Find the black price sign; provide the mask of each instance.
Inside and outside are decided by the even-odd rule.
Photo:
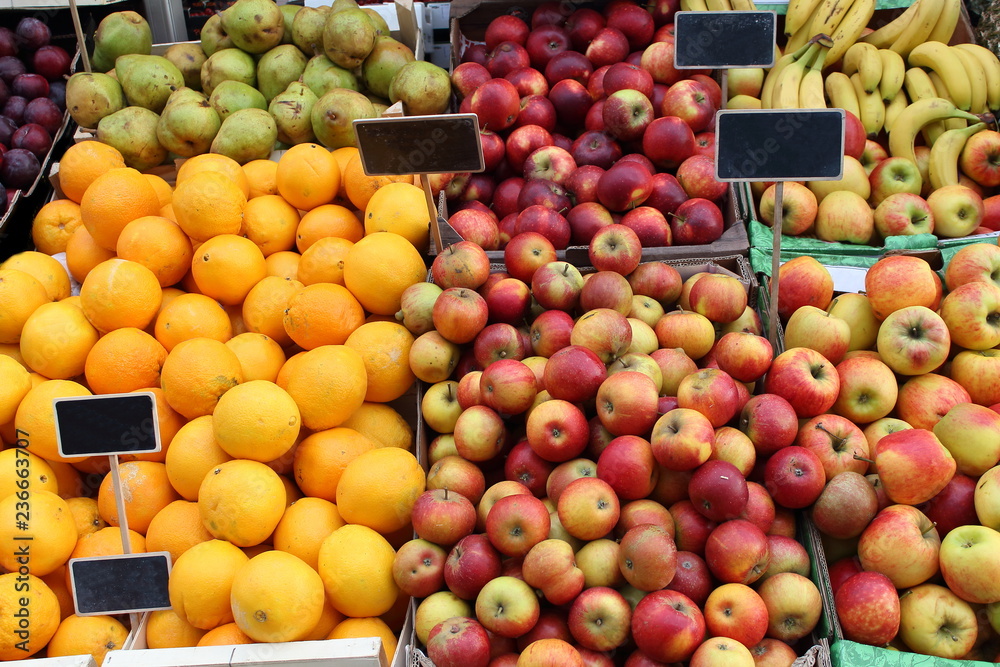
[[[718,112],[716,126],[716,177],[722,181],[800,181],[841,179],[843,171],[844,130],[844,111],[840,109],[820,110],[731,110]]]
[[[775,57],[776,13],[772,11],[752,11],[712,12],[680,11],[675,14],[674,25],[675,47],[675,68],[680,69],[717,69],[769,67],[773,66]]]
[[[481,172],[485,168],[477,115],[473,114],[454,114],[354,120],[353,124],[364,170],[367,175],[393,175],[462,172]]]
[[[78,558],[68,561],[71,589],[73,594],[76,615],[103,615],[144,612],[170,608],[168,584],[171,563],[168,551],[125,555]]]
[[[57,398],[53,400],[58,450],[60,456],[71,457],[158,452],[161,447],[158,426],[155,396],[150,392],[133,393]]]

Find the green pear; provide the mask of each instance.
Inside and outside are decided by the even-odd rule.
[[[167,150],[160,144],[157,134],[157,128],[160,118],[158,114],[146,108],[138,106],[130,106],[101,119],[97,127],[97,140],[114,147],[121,153],[127,166],[140,170],[145,170],[163,163],[167,155]]]
[[[92,70],[105,72],[114,68],[118,57],[122,55],[131,54],[149,55],[151,51],[152,39],[151,29],[145,18],[133,11],[119,11],[107,15],[101,20],[94,37],[95,48],[91,60]]]
[[[331,12],[337,12],[349,9],[358,9],[360,4],[355,0],[334,0],[331,4]]]
[[[195,90],[201,90],[201,69],[207,58],[200,45],[195,43],[179,43],[170,46],[164,54],[165,58],[171,62],[182,74],[185,86]]]
[[[99,72],[91,73],[79,72],[72,75],[66,83],[66,104],[71,117],[81,128],[96,128],[101,119],[126,107],[127,102],[121,86],[115,78]]]
[[[224,120],[211,145],[211,152],[226,155],[241,164],[257,159],[265,159],[269,157],[277,140],[277,129],[275,121],[266,110],[252,108],[236,111]]]
[[[330,12],[330,6],[323,6],[315,8],[306,7],[296,14],[292,27],[293,42],[302,52],[311,57],[323,51],[323,32],[327,18]]]
[[[320,54],[310,59],[307,64],[301,77],[304,82],[319,98],[330,90],[337,88],[344,88],[360,92],[360,85],[355,75],[352,71],[336,65],[324,55]]]
[[[203,94],[187,88],[181,88],[172,95],[159,119],[157,127],[157,137],[161,145],[168,151],[180,157],[191,157],[208,152],[212,142],[221,126],[221,118]]]
[[[197,90],[187,87],[181,87],[176,90],[170,95],[164,108],[164,112],[173,105],[185,103],[199,103],[207,99],[203,93]]]
[[[367,88],[380,97],[387,98],[390,82],[397,72],[406,64],[415,60],[413,51],[406,45],[388,36],[381,36],[376,38],[374,47],[361,66],[362,81]]]
[[[222,27],[238,48],[253,54],[261,54],[280,44],[284,33],[284,19],[281,11],[273,0],[238,0],[222,13]]]
[[[319,98],[313,107],[311,115],[313,131],[320,142],[331,150],[357,144],[352,123],[356,119],[375,118],[376,114],[373,104],[366,96],[358,92],[346,89],[333,89]]]
[[[286,90],[273,98],[268,108],[269,112],[276,121],[278,141],[290,144],[312,142],[316,139],[312,127],[311,112],[318,98],[303,82],[295,81],[290,83]]]
[[[300,79],[309,59],[293,44],[284,44],[271,49],[261,57],[257,64],[257,87],[268,102],[275,96],[285,90],[290,82]]]
[[[284,29],[281,44],[293,44],[293,37],[291,29],[296,15],[304,8],[302,5],[284,4],[279,7],[283,19]]]
[[[451,97],[451,82],[447,71],[431,63],[424,61],[414,61],[403,66],[396,74],[390,83],[388,94],[391,103],[402,102],[407,115],[428,115],[445,113],[448,109]]]
[[[370,7],[360,7],[366,13],[373,22],[376,28],[376,34],[379,36],[390,36],[391,31],[384,17],[376,10]]]
[[[260,91],[244,83],[235,81],[223,81],[213,91],[209,99],[210,106],[215,110],[219,117],[223,121],[234,112],[244,109],[255,108],[263,110],[267,110],[267,103]]]
[[[210,56],[217,52],[225,49],[236,48],[231,38],[227,34],[222,26],[222,20],[220,14],[214,14],[206,22],[201,31],[200,39],[201,47],[206,56]]]
[[[201,75],[201,89],[207,95],[211,95],[215,87],[223,81],[230,80],[239,81],[253,87],[256,87],[256,66],[252,57],[240,49],[233,48],[218,51],[209,56],[202,68]]]
[[[376,26],[366,12],[356,8],[331,12],[327,19],[324,30],[324,52],[332,62],[347,69],[353,69],[361,65],[374,46],[376,36]]]
[[[130,104],[144,107],[157,113],[161,112],[171,93],[184,85],[184,78],[180,70],[164,57],[150,55],[128,54],[119,57],[116,62],[115,73]]]

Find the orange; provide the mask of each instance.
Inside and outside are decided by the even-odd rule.
[[[242,303],[250,289],[267,275],[265,259],[260,249],[249,239],[232,234],[221,234],[208,240],[199,247],[192,260],[192,274],[200,292],[215,299],[226,305],[234,305]]]
[[[156,192],[160,203],[161,209],[171,203],[172,197],[172,187],[166,180],[159,176],[154,174],[144,173],[143,175],[147,180]]]
[[[20,353],[19,344],[17,343],[0,343],[0,356],[5,356],[11,358],[24,368],[27,370],[26,364],[24,364],[23,359]]]
[[[352,332],[364,323],[365,315],[364,310],[358,301],[344,286],[326,283],[318,283],[303,288],[292,295],[285,310],[283,323],[286,332],[293,341],[304,349],[311,350],[323,345],[342,345]]]
[[[0,269],[0,343],[19,343],[22,329],[29,316],[40,306],[51,301],[43,284],[30,274],[23,271],[11,269]]]
[[[400,308],[400,297],[407,287],[426,279],[427,271],[423,260],[417,249],[402,236],[389,232],[379,232],[364,237],[351,248],[345,260],[344,273],[345,285],[369,313],[393,316]]]
[[[114,250],[121,231],[131,221],[144,216],[159,215],[161,207],[157,193],[147,179],[137,170],[127,167],[111,169],[96,178],[87,189],[80,202],[82,221],[98,245],[108,250]]]
[[[172,203],[169,203],[161,207],[159,214],[160,216],[168,219],[176,223],[176,215],[174,211]]]
[[[73,515],[78,537],[95,532],[107,526],[107,524],[100,516],[98,505],[96,499],[87,497],[75,497],[65,499]]]
[[[48,380],[42,382],[30,390],[24,397],[18,407],[14,421],[16,428],[20,430],[28,441],[28,449],[33,453],[47,459],[70,462],[84,460],[78,457],[64,459],[59,456],[56,437],[54,409],[52,403],[54,398],[82,396],[88,396],[92,393],[79,383],[67,380]]]
[[[178,494],[170,484],[164,463],[144,461],[130,461],[119,464],[122,492],[122,497],[129,528],[145,536],[152,519],[166,506],[178,499]],[[111,475],[107,475],[103,481],[98,492],[98,503],[101,516],[111,526],[120,526],[119,515],[112,483]]]
[[[291,251],[279,251],[266,257],[266,263],[268,276],[275,276],[294,280],[297,279],[297,268],[300,260],[300,256],[297,252]]]
[[[91,655],[97,664],[102,664],[107,653],[112,650],[121,649],[129,630],[119,621],[113,617],[104,615],[92,616],[82,616],[70,615],[61,622],[47,646],[46,656],[51,658],[66,656]]]
[[[279,642],[299,640],[304,637],[314,628],[321,618],[325,601],[323,581],[317,572],[295,556],[285,552],[272,550],[256,555],[236,573],[232,586],[232,610],[235,622],[239,628],[254,640],[264,642]]]
[[[230,602],[230,595],[235,574],[250,560],[240,548],[223,540],[209,539],[191,547],[174,562],[169,581],[169,594],[172,608],[189,623],[198,628],[207,630],[233,621],[233,614]]]
[[[58,494],[67,501],[93,492],[100,480],[95,479],[85,482],[79,470],[73,465],[64,461],[47,461],[57,480]],[[72,510],[74,503],[70,503]]]
[[[391,609],[398,597],[398,588],[392,576],[392,568],[395,552],[387,540],[374,530],[362,525],[346,525],[334,531],[323,541],[319,554],[318,567],[330,602],[339,612],[352,617],[368,617],[381,615]]]
[[[425,475],[415,456],[406,450],[391,447],[374,449],[361,454],[348,464],[341,475],[336,494],[336,503],[344,520],[350,523],[365,525],[385,535],[401,529],[409,523],[414,501],[425,489]]]
[[[346,618],[333,629],[326,639],[343,639],[376,637],[381,640],[383,649],[388,659],[391,659],[395,652],[398,640],[395,634],[383,620],[377,617],[364,617],[360,618]]]
[[[320,619],[312,630],[307,635],[302,638],[306,641],[317,641],[326,639],[329,634],[345,617],[332,606],[327,598],[325,599],[322,613]]]
[[[181,280],[190,267],[193,254],[190,240],[177,224],[162,216],[148,216],[134,220],[126,225],[118,239],[116,250],[118,257],[139,263],[152,271],[162,287],[172,286]]]
[[[296,247],[300,253],[304,252],[320,238],[333,237],[342,238],[355,243],[364,236],[364,226],[353,211],[343,206],[336,204],[327,204],[315,208],[303,215],[299,223],[296,233]]]
[[[354,146],[346,146],[332,150],[331,153],[336,160],[340,168],[341,174],[343,174],[349,161],[360,154],[360,152],[358,148]],[[341,182],[340,192],[343,192],[344,186],[344,181],[342,177]]]
[[[43,490],[58,494],[58,480],[49,462],[21,447],[11,447],[0,452],[0,499],[19,491],[25,483],[32,492]],[[28,472],[19,474],[22,469]]]
[[[44,304],[33,312],[24,325],[20,343],[23,358],[32,370],[50,379],[67,379],[75,377],[82,373],[89,354],[99,339],[99,333],[88,320],[80,308],[64,301]]]
[[[350,158],[345,168],[343,177],[345,182],[344,190],[347,197],[354,206],[361,211],[365,211],[372,196],[382,187],[392,183],[412,183],[414,178],[410,175],[382,176],[370,176],[366,175],[359,155]]]
[[[57,199],[44,205],[35,216],[32,225],[32,240],[37,250],[47,254],[52,255],[65,251],[69,238],[78,227],[82,225],[82,218],[79,204],[69,199]]]
[[[220,173],[208,171],[178,183],[173,194],[172,205],[177,223],[188,236],[197,241],[204,241],[220,234],[239,234],[242,224],[243,212],[247,202],[246,195],[234,181]]]
[[[79,460],[70,459],[69,464],[80,472],[88,475],[87,483],[91,492],[96,491],[102,478],[110,471],[110,462],[106,456],[89,456]],[[97,484],[90,484],[95,481],[95,475]]]
[[[220,398],[213,414],[213,429],[217,443],[232,457],[265,462],[275,460],[287,452],[296,442],[301,424],[299,411],[294,401],[286,391],[272,382],[264,380],[253,380],[241,384],[231,389]]]
[[[279,194],[290,204],[301,210],[310,210],[318,206],[331,202],[338,191],[341,177],[339,165],[328,149],[316,143],[303,143],[291,147],[280,158],[276,173],[276,183]]]
[[[230,348],[240,360],[244,381],[259,380],[275,381],[280,370],[286,359],[281,346],[271,338],[264,334],[249,332],[245,332],[226,341],[226,346]]]
[[[297,277],[305,286],[323,282],[344,285],[343,272],[344,259],[353,245],[352,241],[337,237],[324,237],[317,240],[303,252],[298,265]]]
[[[168,354],[161,372],[161,386],[171,407],[182,415],[189,419],[212,413],[220,397],[227,391],[242,382],[242,372],[238,357],[221,342],[208,338],[200,337],[180,342]]]
[[[7,610],[0,618],[0,660],[20,660],[34,655],[48,643],[58,628],[61,618],[59,601],[55,593],[36,575],[12,572],[0,576],[0,608]],[[30,630],[25,632],[19,623],[20,619],[14,614],[23,609],[30,620]]]
[[[90,271],[99,264],[116,256],[115,252],[97,245],[87,228],[81,225],[76,228],[67,241],[66,254],[66,259],[70,274],[76,281],[82,283]]]
[[[159,452],[147,452],[139,454],[125,454],[119,455],[119,461],[125,461],[136,460],[151,461],[163,463],[173,438],[178,431],[187,421],[184,417],[170,407],[161,388],[157,387],[133,390],[137,392],[147,392],[152,394],[156,404],[157,420],[161,447]]]
[[[285,363],[282,366],[275,381],[278,385],[287,390],[288,386],[288,380],[294,370],[305,353],[305,351],[300,351],[287,358]],[[293,347],[293,349],[298,349],[297,347]]]
[[[80,203],[86,190],[97,177],[112,169],[125,167],[124,158],[116,148],[97,141],[81,141],[68,148],[60,159],[58,176],[60,189],[66,197],[75,202]]]
[[[70,557],[77,558],[97,556],[118,555],[123,555],[121,532],[120,528],[109,526],[80,537]],[[145,537],[129,528],[129,544],[131,553],[146,553]]]
[[[208,631],[199,641],[197,646],[225,646],[243,644],[251,644],[255,642],[248,636],[233,622],[218,626]]]
[[[146,637],[147,645],[149,649],[195,647],[206,631],[195,627],[189,623],[179,614],[172,609],[152,611],[148,618],[146,628]]]
[[[75,613],[73,596],[67,584],[66,567],[64,564],[51,573],[40,578],[50,589],[56,596],[59,603],[61,620],[64,620]]]
[[[0,564],[8,571],[17,572],[20,565],[25,565],[23,548],[28,547],[30,571],[37,576],[44,576],[64,564],[74,550],[78,537],[74,516],[66,501],[50,491],[24,489],[0,499],[0,516],[3,520],[0,530]]]
[[[363,359],[355,350],[341,345],[327,345],[305,352],[292,367],[288,377],[287,391],[299,407],[304,427],[315,431],[332,428],[341,424],[364,402],[367,380]]]
[[[175,500],[166,506],[155,515],[149,525],[146,535],[147,549],[152,552],[165,551],[170,553],[172,563],[176,566],[181,555],[196,545],[213,539],[212,536],[202,524],[198,506],[196,502],[185,500]]]
[[[296,232],[300,219],[298,210],[279,196],[274,194],[260,196],[249,200],[244,210],[242,233],[259,247],[265,257],[279,251],[289,250],[295,247]]]
[[[384,447],[396,447],[404,449],[411,449],[414,444],[414,435],[413,428],[401,414],[391,406],[365,401],[341,426],[355,430]]]
[[[286,491],[286,498],[285,511],[293,503],[304,496],[299,490],[292,479],[285,474],[284,467],[290,469],[291,459],[294,457],[287,454],[282,457],[273,461],[266,463],[270,468],[279,474],[279,477]],[[271,537],[273,538],[273,532]]]
[[[8,269],[19,270],[34,276],[45,288],[50,300],[57,301],[70,296],[71,288],[70,278],[65,268],[55,259],[47,254],[35,251],[24,251],[10,257],[0,264],[0,269]]]
[[[242,167],[247,179],[249,187],[248,200],[261,196],[277,194],[276,174],[277,170],[277,162],[267,159],[258,159],[245,163]]]
[[[154,328],[155,336],[168,352],[182,342],[194,338],[208,338],[224,343],[232,337],[232,324],[224,307],[213,298],[198,293],[183,293],[172,299],[169,304],[162,308],[156,318]]]
[[[382,231],[397,233],[407,239],[421,252],[426,252],[428,246],[430,217],[426,196],[423,189],[411,183],[400,182],[386,184],[372,195],[365,209],[365,231],[366,235]]]
[[[362,454],[379,446],[376,442],[349,428],[338,427],[313,433],[301,441],[295,451],[293,466],[295,480],[301,490],[308,496],[327,500],[332,503],[336,500],[337,488],[344,470],[350,462]]]
[[[126,327],[109,332],[97,341],[86,358],[85,372],[88,385],[95,394],[122,393],[159,386],[160,372],[168,352],[154,337],[137,328]]]
[[[0,354],[0,424],[9,422],[14,418],[18,405],[31,388],[31,378],[28,370],[12,357]]]
[[[395,322],[371,322],[362,325],[352,332],[344,344],[360,353],[365,364],[367,376],[367,388],[365,400],[373,402],[386,402],[394,400],[405,394],[413,385],[416,379],[409,366],[409,352],[415,337],[402,325]]]
[[[209,471],[199,489],[198,502],[203,523],[215,538],[227,540],[238,546],[245,547],[260,544],[270,536],[284,512],[286,501],[286,493],[278,474],[266,465],[256,461],[236,459],[220,464]]]
[[[247,329],[242,314],[242,303],[238,304],[225,306],[225,310],[229,318],[234,335],[238,335],[243,333],[247,333]]]
[[[100,263],[90,271],[81,286],[80,295],[83,312],[95,327],[104,332],[125,327],[145,328],[157,314],[162,296],[161,286],[153,272],[139,263],[116,258]]]
[[[189,501],[196,501],[201,483],[209,471],[232,458],[215,441],[211,415],[206,415],[194,419],[182,426],[173,439],[167,452],[165,462],[168,479],[180,496]]]
[[[292,344],[292,339],[284,328],[284,313],[293,295],[303,289],[304,285],[296,279],[268,276],[258,282],[249,292],[243,302],[243,320],[249,332],[266,335],[275,341],[281,348]]]
[[[208,172],[216,172],[222,175],[235,184],[246,197],[250,197],[250,185],[246,170],[233,159],[227,156],[215,153],[206,153],[185,160],[178,169],[176,183],[178,184],[190,178],[199,177]]]
[[[274,549],[281,551],[285,551],[299,558],[315,570],[317,566],[319,549],[324,539],[335,530],[345,524],[334,504],[321,498],[305,497],[294,501],[286,510],[274,533]]]

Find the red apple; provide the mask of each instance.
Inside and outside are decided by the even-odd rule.
[[[813,503],[823,490],[826,480],[821,460],[811,450],[792,445],[781,449],[769,458],[764,470],[765,487],[772,496],[776,504],[791,509],[803,508]]]
[[[486,535],[481,533],[475,533],[467,536],[452,547],[444,567],[444,581],[450,591],[463,600],[474,600],[486,583],[500,575],[500,554],[492,545]]]

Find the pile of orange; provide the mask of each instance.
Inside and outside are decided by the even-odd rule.
[[[428,224],[423,191],[408,178],[366,177],[356,148],[329,150],[315,144],[296,145],[275,162],[260,159],[241,166],[229,158],[208,153],[182,162],[174,183],[126,167],[116,149],[90,140],[70,147],[58,173],[64,198],[44,205],[33,223],[36,251],[21,253],[0,264],[0,446],[0,507],[0,552],[29,532],[33,539],[30,651],[16,649],[12,626],[0,623],[0,659],[91,653],[100,664],[106,651],[120,647],[128,630],[115,617],[75,617],[65,569],[69,558],[122,553],[119,515],[105,457],[68,459],[59,457],[52,398],[146,391],[156,398],[161,451],[121,457],[120,470],[131,551],[168,551],[172,556],[171,609],[150,614],[146,641],[151,648],[368,636],[381,636],[391,656],[408,602],[390,575],[396,546],[410,538],[409,509],[424,487],[424,474],[413,453],[413,430],[393,404],[413,400],[408,354],[414,336],[394,319],[404,289],[425,279]],[[18,458],[30,462],[32,521],[27,531],[15,531]],[[0,608],[13,605],[13,575],[0,575]],[[0,567],[15,572],[18,565],[0,558]]]

